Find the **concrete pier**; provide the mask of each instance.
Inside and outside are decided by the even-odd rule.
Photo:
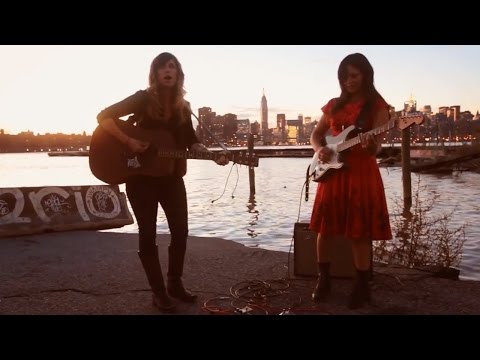
[[[456,281],[437,277],[430,272],[379,266],[375,265],[372,286],[373,303],[357,310],[349,310],[346,305],[352,286],[352,280],[333,279],[332,294],[326,303],[317,304],[312,302],[311,293],[316,282],[314,277],[293,277],[293,256],[286,253],[246,247],[236,242],[215,238],[189,237],[184,272],[184,285],[199,296],[195,304],[179,303],[177,315],[259,315],[263,314],[278,315],[287,310],[290,314],[307,315],[369,314],[480,314],[480,282],[470,281]],[[161,315],[151,304],[151,292],[137,256],[138,242],[137,235],[97,231],[71,231],[0,239],[0,315],[62,314],[69,315]],[[166,271],[168,261],[167,248],[169,241],[169,235],[158,235],[157,240],[162,268]],[[258,295],[249,306],[244,295],[254,296]],[[261,292],[264,286],[268,284],[268,292]],[[258,290],[246,292],[247,286]]]

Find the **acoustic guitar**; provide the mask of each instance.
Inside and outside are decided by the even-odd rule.
[[[109,133],[99,124],[93,133],[90,144],[89,157],[90,169],[95,177],[108,184],[123,184],[129,176],[139,175],[164,176],[173,174],[176,159],[189,159],[216,160],[222,156],[225,156],[234,163],[251,167],[258,167],[258,157],[253,154],[238,151],[225,153],[220,151],[216,152],[193,152],[175,149],[175,141],[170,132],[163,130],[146,130],[119,119],[115,119],[116,126],[129,137],[149,143],[148,149],[144,153],[133,154],[128,147]]]
[[[319,182],[324,179],[326,174],[343,167],[344,163],[342,162],[341,153],[354,146],[361,143],[360,138],[358,134],[358,130],[355,125],[351,125],[336,136],[333,137],[329,136],[326,137],[327,147],[331,150],[332,154],[330,160],[327,162],[320,162],[318,156],[318,151],[314,155],[309,170],[309,177],[311,177],[314,182]],[[396,127],[401,130],[405,129],[414,124],[422,124],[424,119],[423,114],[419,113],[414,113],[412,114],[391,119],[385,124],[367,132],[365,134],[377,135]]]

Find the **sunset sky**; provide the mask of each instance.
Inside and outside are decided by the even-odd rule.
[[[11,134],[29,130],[38,133],[92,133],[97,125],[96,116],[101,109],[147,87],[150,63],[156,55],[164,51],[170,51],[180,59],[186,76],[185,85],[187,97],[196,113],[199,107],[207,106],[220,115],[227,113],[237,114],[239,119],[247,118],[260,121],[260,100],[264,88],[268,103],[270,128],[276,125],[276,113],[285,113],[288,119],[296,119],[299,113],[317,119],[321,114],[320,108],[331,98],[339,95],[337,72],[340,61],[349,53],[360,52],[367,56],[375,69],[375,82],[377,89],[390,104],[400,109],[412,93],[419,106],[430,105],[435,113],[440,106],[460,105],[462,111],[468,110],[475,114],[480,108],[480,66],[480,45],[435,46],[425,45],[384,45],[366,46],[288,45],[95,45],[50,46],[0,45],[0,128]]]

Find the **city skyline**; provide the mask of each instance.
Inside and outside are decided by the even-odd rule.
[[[220,115],[233,112],[240,119],[261,122],[261,100],[264,90],[268,104],[268,127],[276,127],[276,115],[282,113],[289,119],[295,119],[301,114],[314,120],[322,116],[321,107],[331,98],[339,95],[340,91],[337,78],[338,65],[345,56],[356,51],[367,55],[375,70],[375,84],[377,89],[391,105],[400,110],[412,94],[420,108],[429,104],[436,113],[441,106],[461,105],[461,111],[471,111],[474,115],[480,108],[480,100],[476,94],[480,79],[480,73],[476,65],[480,56],[480,46],[446,46],[396,45],[346,46],[228,45],[211,45],[99,46],[76,45],[70,46],[12,46],[0,45],[0,109],[0,128],[11,134],[29,130],[35,133],[92,133],[97,125],[96,116],[100,110],[146,87],[150,62],[160,52],[169,51],[178,57],[185,73],[186,99],[191,102],[193,110],[197,113],[199,108],[207,106]]]

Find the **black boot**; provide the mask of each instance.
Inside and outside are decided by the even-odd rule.
[[[167,285],[167,290],[169,295],[182,301],[191,303],[196,301],[197,295],[191,293],[191,292],[184,288],[182,280],[185,252],[186,249],[179,249],[169,246],[168,249],[169,258],[168,269],[167,278],[168,276]]]
[[[138,251],[138,255],[140,259],[153,293],[152,300],[155,307],[162,311],[169,312],[173,312],[176,305],[167,293],[165,286],[160,264],[157,247],[155,247],[154,251],[146,253]]]
[[[369,280],[371,276],[371,270],[360,271],[362,270],[356,270],[356,274],[357,274],[356,278],[348,303],[348,307],[351,309],[357,309],[363,306],[365,303],[370,302],[371,297],[370,293]]]
[[[327,297],[330,293],[331,284],[330,283],[330,262],[326,263],[318,263],[318,277],[316,286],[312,295],[312,300],[316,302],[320,302],[325,301]]]

